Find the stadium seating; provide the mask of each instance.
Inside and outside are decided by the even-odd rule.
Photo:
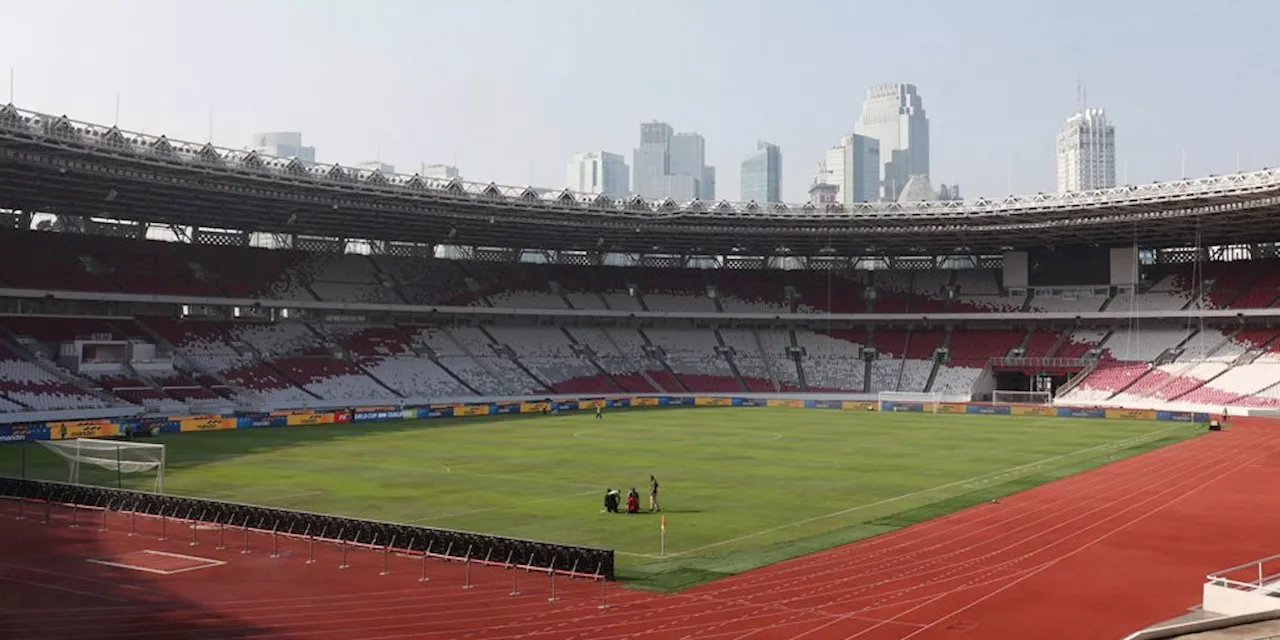
[[[729,393],[930,391],[950,396],[967,396],[990,359],[1013,355],[1099,360],[1062,400],[1142,406],[1280,406],[1280,332],[1267,328],[1223,329],[1186,324],[1125,321],[1116,326],[1050,328],[1029,322],[964,326],[904,324],[850,329],[746,327],[729,320],[650,325],[554,326],[513,318],[474,324],[395,324],[373,315],[362,318],[305,318],[286,322],[177,320],[158,316],[127,318],[10,317],[0,323],[0,412],[83,409],[111,406],[179,407],[186,403],[253,400],[270,404],[358,401],[386,403],[481,396],[679,392]],[[436,258],[272,250],[70,234],[3,231],[0,235],[0,284],[11,287],[77,291],[358,303],[468,306],[500,309],[696,312],[715,317],[747,312],[799,318],[819,312],[916,314],[993,312],[1176,311],[1184,308],[1272,308],[1280,299],[1280,262],[1210,264],[1200,276],[1181,266],[1152,267],[1147,286],[1005,290],[999,270],[983,268],[825,271],[584,266],[456,261]],[[75,374],[56,363],[61,343],[91,336],[156,344],[172,368]],[[1200,278],[1206,283],[1204,300],[1194,298]]]

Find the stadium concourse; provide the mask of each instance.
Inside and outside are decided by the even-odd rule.
[[[1280,406],[1280,331],[1226,322],[1215,327],[1184,319],[1138,322],[1124,314],[1269,307],[1280,300],[1280,266],[1247,262],[1210,263],[1207,291],[1196,298],[1189,268],[1160,269],[1137,293],[1106,287],[1049,295],[1004,287],[995,268],[862,271],[836,274],[810,271],[580,267],[221,247],[60,233],[11,231],[0,234],[0,275],[6,288],[106,296],[157,295],[215,302],[232,298],[323,306],[327,302],[471,307],[486,314],[474,318],[350,319],[354,312],[276,314],[214,319],[149,315],[142,304],[125,313],[72,317],[26,301],[27,313],[0,319],[0,411],[19,412],[137,407],[172,412],[221,401],[277,407],[392,403],[463,398],[624,393],[830,393],[928,392],[951,398],[979,397],[983,374],[1009,360],[1033,368],[1050,359],[1076,364],[1062,402],[1154,408],[1260,408]],[[839,329],[804,316],[823,313],[964,314],[967,320],[875,324]],[[1119,311],[1119,317],[1091,322],[1041,320],[1041,314]],[[737,321],[752,314],[802,321],[790,324]],[[671,314],[665,321],[637,322],[625,316],[640,312]],[[555,316],[555,311],[603,312],[598,319]],[[124,345],[142,346],[151,356],[124,356]],[[711,314],[710,321],[681,318],[680,313]],[[525,310],[525,315],[502,317],[504,309]]]

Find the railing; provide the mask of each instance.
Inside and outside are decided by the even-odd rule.
[[[1089,365],[1089,360],[1077,358],[1034,357],[1006,358],[991,358],[990,363],[992,367],[1057,369],[1070,368],[1083,368]]]
[[[1262,592],[1266,595],[1280,597],[1280,554],[1278,554],[1225,569],[1209,574],[1206,578],[1207,583],[1249,592]]]

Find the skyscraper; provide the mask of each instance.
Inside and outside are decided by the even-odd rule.
[[[315,147],[302,147],[302,134],[298,132],[269,132],[254,135],[251,149],[257,153],[284,158],[297,158],[304,162],[315,163]]]
[[[879,140],[856,134],[849,134],[842,138],[840,144],[827,150],[819,167],[815,182],[836,185],[835,201],[844,204],[874,202],[880,199],[880,190],[881,154]]]
[[[1058,170],[1058,189],[1060,193],[1112,188],[1116,186],[1115,137],[1115,128],[1106,118],[1105,110],[1085,108],[1067,119],[1057,136],[1056,147]]]
[[[887,84],[871,87],[863,104],[861,116],[854,129],[857,134],[878,140],[880,157],[879,196],[895,202],[912,175],[929,175],[929,123],[920,97],[915,86],[910,84]]]
[[[567,185],[570,190],[592,194],[601,194],[616,198],[623,198],[629,194],[630,184],[630,169],[621,155],[602,151],[598,152],[576,153],[568,167]]]
[[[705,140],[698,133],[676,133],[668,123],[653,122],[641,124],[641,145],[633,151],[633,189],[636,194],[649,199],[670,198],[677,201],[700,199],[710,199],[714,197],[714,170],[705,165]]]
[[[779,146],[760,140],[757,144],[757,150],[741,163],[741,202],[772,203],[782,202],[782,185],[781,168],[782,158]]]

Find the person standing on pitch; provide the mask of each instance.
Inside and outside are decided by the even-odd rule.
[[[655,476],[651,475],[650,478],[649,505],[649,511],[652,512],[660,511],[659,501],[658,498],[659,484]]]
[[[603,420],[603,405],[597,405],[596,409],[595,420]]]

